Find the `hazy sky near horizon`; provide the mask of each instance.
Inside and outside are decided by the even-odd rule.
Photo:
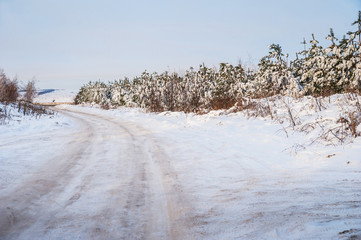
[[[76,89],[85,83],[98,80],[107,81],[140,75],[145,69],[150,72],[162,72],[167,70],[181,72],[192,66],[196,68],[203,62],[208,66],[217,66],[221,61],[236,64],[241,60],[243,64],[257,64],[259,59],[268,53],[268,44],[279,43],[283,48],[284,52],[294,56],[295,52],[304,49],[300,43],[304,36],[308,42],[313,32],[319,41],[326,43],[325,38],[332,26],[337,37],[341,38],[347,31],[357,29],[350,24],[357,19],[357,11],[361,9],[361,0],[256,0],[252,1],[240,0],[136,0],[132,1],[114,0],[0,0],[0,66],[10,78],[17,76],[19,80],[26,81],[36,77],[38,88],[67,88]]]

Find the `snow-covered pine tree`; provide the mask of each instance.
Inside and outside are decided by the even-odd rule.
[[[211,101],[212,109],[230,108],[236,103],[237,99],[241,97],[242,93],[241,89],[238,89],[239,84],[236,83],[241,82],[244,77],[244,71],[241,65],[235,66],[228,63],[221,63],[219,69],[218,73],[216,73],[215,83],[212,90],[213,94]]]
[[[349,44],[348,51],[347,50],[348,56],[347,58],[346,56],[346,62],[348,59],[348,65],[352,65],[352,73],[350,77],[350,86],[352,90],[357,92],[360,93],[361,91],[361,62],[360,64],[361,58],[361,11],[358,11],[358,17],[356,21],[352,23],[352,26],[357,25],[358,29],[357,30],[353,32],[349,32],[350,38],[358,36],[358,43],[353,44],[353,41],[346,41],[345,45]],[[353,54],[349,54],[353,49]]]
[[[82,87],[81,88],[79,92],[75,98],[75,103],[78,104],[87,103],[98,104],[102,104],[106,103],[108,98],[106,93],[107,89],[107,85],[106,84],[99,81],[95,82],[89,82],[89,83]]]
[[[315,38],[313,33],[312,35],[311,46],[308,50],[306,59],[304,65],[305,70],[301,78],[300,82],[303,87],[304,85],[303,94],[310,95],[321,95],[325,93],[325,89],[326,81],[325,77],[326,73],[325,70],[326,62],[326,58],[324,50],[322,46],[318,45],[319,42]]]
[[[358,11],[358,19],[350,25],[354,26],[352,25],[356,25],[358,26],[358,30],[357,30],[353,32],[349,32],[349,35],[354,34],[356,37],[358,34],[358,47],[360,47],[361,45],[361,11]],[[359,54],[361,59],[361,52]]]
[[[125,105],[125,102],[123,98],[123,90],[122,81],[120,80],[118,81],[110,82],[107,84],[106,95],[109,100],[109,104],[113,106],[121,106]]]
[[[343,92],[343,91],[347,82],[342,80],[342,72],[339,71],[339,66],[342,61],[342,54],[340,54],[342,51],[336,43],[339,40],[335,36],[332,28],[330,28],[330,32],[325,39],[331,41],[330,46],[324,49],[325,57],[324,71],[324,75],[325,81],[322,86],[327,93],[331,94]]]
[[[211,109],[212,107],[212,99],[214,98],[216,91],[216,85],[218,74],[216,70],[217,69],[205,67],[204,62],[200,67],[196,75],[195,76],[195,87],[198,87],[198,89],[194,89],[194,91],[196,99],[192,99],[200,102],[197,103],[198,107],[198,111],[200,109]]]
[[[305,63],[308,51],[306,50],[307,44],[307,43],[304,37],[302,43],[300,44],[304,45],[304,49],[300,52],[298,52],[297,51],[295,60],[291,61],[290,66],[290,70],[295,80],[295,83],[293,84],[297,85],[298,91],[298,93],[303,90],[303,87],[300,82],[301,82],[302,75],[306,72]]]
[[[255,76],[255,80],[252,82],[248,82],[248,87],[252,89],[249,93],[251,94],[250,97],[259,97],[270,96],[276,94],[285,94],[296,95],[299,91],[299,87],[296,80],[293,76],[292,73],[287,64],[287,60],[288,54],[284,55],[281,46],[277,44],[273,44],[269,46],[269,54],[261,59],[259,64],[259,68]]]
[[[334,48],[334,54],[340,59],[340,63],[337,66],[337,70],[338,70],[340,74],[340,78],[338,84],[342,90],[342,92],[352,90],[353,87],[351,83],[352,81],[352,77],[354,70],[355,70],[358,56],[357,55],[357,47],[355,41],[354,42],[355,35],[351,33],[348,39],[346,38],[340,42],[340,44]]]

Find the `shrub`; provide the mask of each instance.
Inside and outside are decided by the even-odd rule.
[[[35,82],[36,81],[32,80],[28,82],[25,88],[25,91],[24,100],[28,102],[32,102],[36,94]]]
[[[16,101],[19,95],[18,92],[18,86],[17,79],[15,78],[12,80],[6,77],[5,73],[1,70],[0,71],[0,101],[3,102],[9,102]]]

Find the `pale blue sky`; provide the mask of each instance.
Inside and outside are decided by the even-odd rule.
[[[259,59],[268,53],[267,44],[280,43],[285,52],[292,56],[303,48],[300,43],[305,36],[308,41],[313,32],[322,43],[327,35],[330,27],[334,28],[335,33],[338,37],[355,28],[350,25],[357,18],[357,13],[361,8],[361,0],[255,0],[251,1],[241,0],[167,0],[126,0],[0,0],[0,66],[10,78],[17,75],[20,80],[28,81],[35,75],[37,82],[37,86],[43,88],[78,88],[86,82],[98,80],[106,81],[139,75],[145,70],[161,72],[167,70],[183,71],[191,66],[196,67],[203,62],[209,66],[217,66],[221,62],[238,63],[241,58],[244,63],[252,59],[256,65]]]

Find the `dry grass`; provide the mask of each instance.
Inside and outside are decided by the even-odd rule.
[[[211,107],[213,110],[228,109],[234,106],[236,102],[236,100],[234,98],[230,97],[214,97],[210,102]]]
[[[312,97],[292,98],[279,95],[266,98],[256,99],[239,99],[236,104],[224,112],[227,114],[238,112],[242,112],[249,118],[269,118],[274,121],[280,123],[283,127],[279,130],[285,132],[286,136],[289,136],[289,130],[303,133],[310,136],[309,142],[300,144],[306,146],[314,144],[335,145],[350,143],[352,139],[361,136],[360,128],[361,120],[361,112],[360,95],[352,93],[323,97]],[[289,121],[289,125],[283,125]],[[337,113],[340,116],[337,118]]]
[[[28,102],[23,101],[19,101],[17,102],[13,102],[9,103],[9,102],[0,105],[0,125],[4,125],[8,123],[9,121],[13,119],[14,116],[19,116],[19,114],[25,116],[29,116],[33,117],[38,118],[45,115],[53,115],[54,113],[53,111],[49,110],[43,106],[33,104]]]
[[[6,123],[7,115],[7,111],[6,106],[2,107],[4,108],[0,107],[0,125],[4,125]]]
[[[18,112],[23,114],[24,116],[28,115],[29,116],[33,116],[37,118],[42,116],[43,115],[53,115],[54,113],[43,106],[37,105],[27,102],[23,101],[19,101],[18,103],[17,101],[17,106]]]
[[[53,114],[53,112],[47,109],[43,106],[35,105],[31,103],[36,94],[35,81],[29,81],[25,88],[25,94],[23,100],[19,101],[18,102],[19,92],[18,82],[16,78],[12,80],[6,77],[5,73],[0,69],[0,104],[0,122],[0,126],[5,124],[12,119],[12,116],[21,114],[25,116],[33,116],[38,119],[40,116],[45,115]]]

